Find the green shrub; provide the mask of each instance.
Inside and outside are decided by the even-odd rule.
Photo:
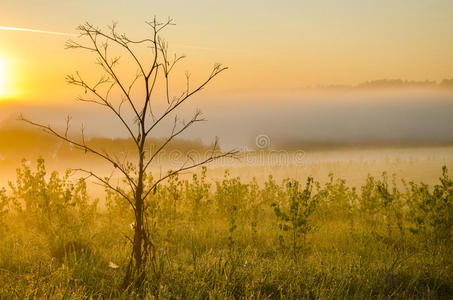
[[[9,200],[6,194],[6,190],[7,189],[4,188],[0,189],[0,235],[6,226],[6,224],[4,220],[5,217],[8,212],[8,208]]]
[[[196,174],[196,173],[192,175],[192,181],[185,180],[184,185],[184,192],[185,204],[186,208],[189,212],[189,216],[190,220],[195,226],[199,223],[203,213],[207,211],[209,203],[209,192],[212,184],[206,183],[206,176],[207,168],[203,165],[202,170],[200,175]]]
[[[236,229],[238,224],[238,220],[241,214],[245,213],[245,206],[248,189],[248,185],[241,183],[239,176],[231,179],[228,171],[226,171],[222,182],[216,182],[215,200],[219,214],[227,218],[229,225],[228,231],[229,233],[228,240],[231,247],[234,242],[234,232]]]
[[[317,202],[312,196],[313,180],[310,176],[307,180],[305,188],[301,191],[299,182],[295,180],[288,180],[286,184],[286,194],[288,198],[288,203],[289,207],[284,207],[280,204],[276,202],[272,204],[275,214],[279,221],[279,227],[281,232],[279,236],[280,243],[283,248],[288,248],[292,254],[295,261],[297,261],[299,250],[306,248],[306,237],[308,233],[314,229],[311,221],[311,217],[315,210]],[[302,236],[302,242],[300,240]]]
[[[32,170],[25,160],[21,168],[17,169],[17,177],[15,183],[10,182],[9,185],[11,189],[12,197],[14,198],[19,219],[26,223],[29,228],[44,236],[48,244],[51,255],[59,255],[58,259],[63,259],[60,254],[62,249],[66,249],[67,243],[89,244],[96,226],[95,225],[97,202],[89,202],[86,183],[84,179],[79,179],[75,183],[69,180],[70,171],[66,172],[61,178],[57,172],[52,172],[47,179],[44,159],[37,159],[36,171]]]
[[[429,186],[423,183],[417,184],[411,181],[408,199],[410,210],[409,215],[410,229],[413,233],[423,235],[427,240],[431,235],[436,241],[445,240],[450,241],[452,236],[453,222],[453,182],[448,175],[448,169],[444,166],[442,170],[442,175],[440,178],[440,184],[436,184],[431,192]]]

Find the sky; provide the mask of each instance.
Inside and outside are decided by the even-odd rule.
[[[188,65],[193,73],[204,72],[213,62],[221,62],[229,66],[231,70],[215,85],[223,92],[248,92],[260,96],[270,90],[296,89],[311,85],[351,84],[382,78],[401,78],[411,80],[439,80],[453,76],[453,2],[448,0],[411,0],[371,1],[367,0],[317,1],[257,1],[253,0],[243,1],[132,1],[99,1],[1,0],[0,26],[6,26],[60,32],[75,33],[76,26],[86,21],[102,26],[117,20],[122,30],[132,36],[143,37],[150,33],[144,22],[155,16],[162,18],[172,17],[177,25],[167,31],[166,36],[176,52],[188,54]],[[12,78],[10,85],[19,93],[30,98],[43,100],[60,97],[65,94],[64,76],[78,66],[90,67],[91,59],[64,50],[64,42],[70,37],[47,34],[0,30],[0,57],[8,62]]]
[[[172,17],[177,25],[168,29],[164,34],[170,45],[170,50],[187,55],[186,59],[174,81],[181,81],[185,70],[190,70],[196,80],[206,75],[213,63],[221,62],[230,68],[199,96],[196,105],[211,111],[217,111],[212,101],[228,106],[232,102],[250,108],[243,114],[251,116],[258,110],[257,115],[275,106],[278,101],[305,97],[301,91],[307,87],[323,85],[353,85],[370,80],[394,78],[409,80],[440,80],[453,77],[453,0],[316,0],[288,0],[284,1],[250,0],[211,1],[205,0],[181,1],[114,1],[0,0],[0,97],[0,103],[4,102],[3,116],[21,108],[26,111],[37,106],[49,107],[72,106],[72,101],[80,91],[65,84],[65,75],[78,70],[89,74],[97,72],[93,64],[93,57],[79,51],[64,50],[64,43],[76,33],[75,27],[86,21],[99,26],[107,25],[114,21],[118,22],[120,30],[138,38],[146,37],[150,32],[144,22],[155,16],[162,19]],[[5,27],[32,29],[27,31],[9,30]],[[209,117],[224,117],[225,112],[219,112]],[[80,108],[81,115],[90,113]]]

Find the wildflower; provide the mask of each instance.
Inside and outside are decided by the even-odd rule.
[[[108,265],[108,266],[113,269],[117,269],[120,267],[114,263],[110,261]]]

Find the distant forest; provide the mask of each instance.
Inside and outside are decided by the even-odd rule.
[[[418,81],[398,79],[381,79],[377,80],[366,81],[355,85],[332,85],[318,86],[318,88],[327,89],[360,89],[364,90],[369,89],[392,89],[415,88],[423,88],[447,90],[453,90],[453,79],[444,79],[440,81],[434,81],[430,80]]]
[[[31,128],[4,123],[0,125],[0,161],[4,163],[12,163],[25,158],[29,159],[40,156],[46,159],[68,160],[77,158],[82,159],[87,155],[82,151],[42,131]],[[86,139],[86,143],[91,145],[94,148],[102,152],[105,150],[111,153],[126,153],[130,156],[136,155],[132,139],[120,138],[91,137]],[[179,139],[174,139],[166,148],[166,154],[175,149],[183,153],[191,151],[196,151],[205,152],[212,148],[212,145],[204,145],[200,139],[191,140]],[[166,138],[150,138],[150,147],[156,149],[166,141]]]

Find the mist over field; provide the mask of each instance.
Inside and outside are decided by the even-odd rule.
[[[332,90],[294,91],[294,94],[288,93],[259,97],[238,94],[226,97],[221,95],[217,98],[207,98],[202,96],[186,106],[181,118],[187,117],[199,107],[207,121],[191,128],[182,138],[189,139],[200,139],[206,144],[211,143],[216,136],[220,137],[221,149],[237,148],[244,151],[255,149],[255,139],[257,135],[268,135],[271,141],[270,147],[278,149],[305,150],[316,148],[368,146],[397,146],[440,145],[453,143],[453,92],[449,90],[424,90],[404,89],[361,90]],[[97,107],[89,107],[74,100],[51,106],[28,103],[0,103],[1,108],[0,119],[12,121],[20,113],[37,120],[51,120],[51,124],[63,127],[66,115],[71,114],[73,129],[76,135],[82,122],[86,127],[86,133],[92,136],[115,138],[128,136],[121,124]],[[168,133],[168,125],[156,129],[155,137],[165,137]]]
[[[207,99],[202,97],[187,105],[183,117],[201,106],[207,121],[196,125],[168,146],[161,159],[150,167],[158,174],[177,167],[184,162],[184,153],[192,152],[198,158],[204,157],[209,150],[216,136],[220,136],[220,144],[223,151],[235,148],[244,153],[238,159],[215,162],[210,165],[212,180],[220,179],[226,169],[247,181],[255,177],[263,183],[269,174],[280,180],[288,177],[302,179],[311,175],[324,182],[331,172],[349,180],[349,184],[360,185],[369,173],[376,175],[386,171],[408,179],[433,183],[437,180],[439,165],[452,166],[453,159],[453,92],[449,90],[430,89],[384,88],[365,90],[333,88],[299,91],[293,94],[283,93],[277,101],[274,95],[259,99],[238,95],[229,98]],[[72,128],[69,132],[75,137],[79,136],[81,122],[96,148],[122,154],[127,152],[130,158],[134,158],[133,141],[124,139],[127,134],[117,121],[104,112],[74,101],[72,106],[63,105],[50,107],[41,105],[3,103],[0,127],[0,163],[5,179],[12,176],[23,157],[31,161],[44,156],[50,168],[64,172],[66,168],[91,167],[108,176],[110,168],[91,155],[66,145],[60,141],[15,119],[19,112],[36,120],[51,120],[48,124],[59,126],[63,131],[66,114],[70,111]],[[158,147],[169,132],[169,126],[163,126],[156,131],[149,147]],[[265,146],[257,144],[259,136],[265,138]],[[92,185],[96,195],[101,195],[102,189]],[[304,154],[295,161],[296,151],[300,151]]]
[[[241,94],[213,99],[202,97],[187,104],[180,118],[189,118],[191,113],[201,106],[206,121],[196,125],[170,144],[168,151],[161,154],[172,156],[173,161],[163,159],[151,166],[158,172],[178,167],[184,161],[183,153],[191,152],[199,158],[206,154],[217,135],[222,150],[237,149],[246,154],[238,160],[215,162],[211,166],[213,178],[221,178],[224,170],[230,168],[235,175],[251,179],[253,175],[264,180],[270,173],[280,179],[288,177],[300,178],[316,175],[325,179],[330,171],[349,179],[356,185],[369,173],[378,174],[384,171],[397,173],[403,177],[429,182],[437,180],[438,165],[443,164],[448,166],[452,163],[453,129],[453,94],[452,89],[392,87],[387,86],[370,89],[346,88],[322,88],[270,95],[260,98]],[[2,103],[0,130],[0,162],[3,172],[12,175],[23,157],[32,161],[39,157],[46,158],[50,166],[62,172],[67,168],[75,168],[82,160],[82,165],[93,166],[107,175],[110,170],[93,156],[72,148],[46,134],[16,119],[19,113],[35,120],[45,122],[63,130],[67,113],[72,117],[70,135],[80,138],[80,127],[83,121],[86,134],[98,149],[135,156],[132,140],[125,140],[127,133],[118,121],[95,106],[88,107],[83,103],[73,100],[71,105],[64,104],[49,106],[30,103]],[[171,127],[167,124],[156,129],[149,147],[156,147],[163,142]],[[256,159],[262,151],[287,151],[283,158]],[[302,160],[293,162],[295,150],[304,153]],[[259,145],[258,137],[265,137],[265,145]],[[260,171],[252,170],[260,167]]]
[[[206,105],[205,113],[213,116],[209,128],[200,129],[199,135],[208,134],[211,127],[223,138],[225,145],[236,146],[253,145],[254,137],[259,134],[269,135],[273,147],[281,149],[300,149],[324,146],[399,145],[447,144],[453,142],[453,92],[440,92],[388,91],[370,92],[345,91],[341,92],[317,92],[279,99],[254,99],[255,101],[238,100],[213,102]],[[221,115],[222,110],[231,112],[231,116]]]

